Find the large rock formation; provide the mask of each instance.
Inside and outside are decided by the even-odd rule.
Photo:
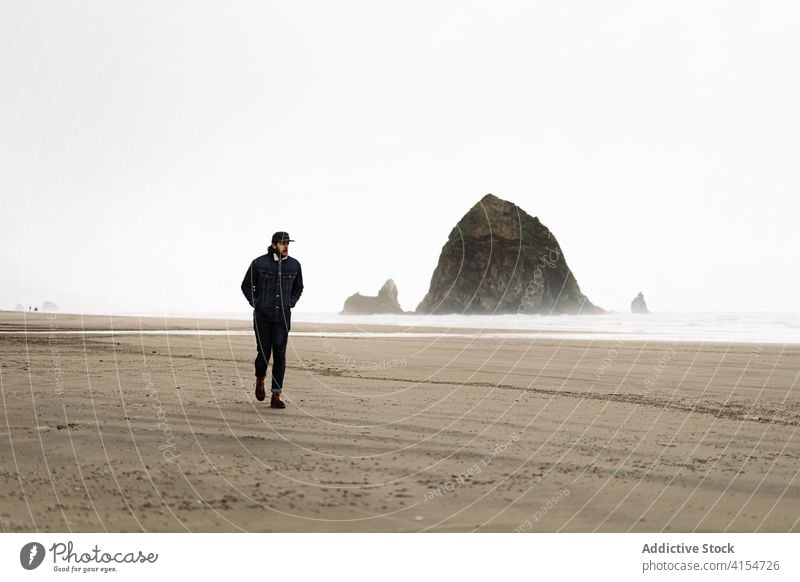
[[[42,305],[41,310],[47,312],[56,312],[59,310],[58,305],[54,303],[49,301],[45,301]]]
[[[384,283],[377,296],[364,296],[359,293],[352,295],[346,299],[341,314],[374,314],[397,313],[404,313],[398,301],[398,294],[397,287],[391,278]]]
[[[487,193],[453,228],[441,252],[437,266],[432,276],[428,293],[416,309],[417,313],[435,313],[502,314],[506,313],[569,314],[605,313],[602,309],[592,304],[582,293],[554,236],[536,217],[532,217],[512,203]]]

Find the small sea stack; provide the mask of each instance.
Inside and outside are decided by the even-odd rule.
[[[341,314],[387,314],[404,313],[398,301],[398,291],[393,279],[388,279],[379,291],[377,296],[364,296],[357,292],[346,299]]]
[[[640,291],[636,297],[632,300],[631,305],[631,313],[638,314],[646,314],[650,313],[649,311],[642,292]]]

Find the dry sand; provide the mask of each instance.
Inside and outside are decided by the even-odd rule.
[[[800,393],[797,388],[800,358],[799,345],[444,338],[364,339],[290,336],[284,410],[275,410],[253,396],[253,336],[201,335],[58,335],[58,329],[253,329],[249,322],[112,318],[2,312],[0,316],[0,443],[0,523],[3,531],[615,531],[800,531]],[[292,332],[349,329],[344,326],[293,323]],[[26,329],[48,333],[24,336],[7,332]]]

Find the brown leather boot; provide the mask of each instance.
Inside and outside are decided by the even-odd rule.
[[[271,401],[270,406],[273,408],[278,408],[282,409],[286,407],[285,403],[281,399],[280,393],[272,393]]]
[[[258,401],[262,401],[266,399],[265,382],[265,377],[258,377],[256,381],[255,391],[255,395]]]

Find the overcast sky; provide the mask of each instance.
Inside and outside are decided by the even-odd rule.
[[[265,252],[272,231],[287,230],[295,240],[289,250],[302,264],[306,290],[295,311],[337,311],[350,293],[375,294],[387,278],[395,278],[403,308],[413,310],[424,295],[450,228],[488,191],[513,202],[552,229],[585,295],[607,309],[625,310],[640,289],[654,311],[799,311],[800,75],[800,16],[793,2],[596,2],[408,1],[216,3],[212,2],[17,1],[0,3],[0,309],[54,300],[64,311],[161,313],[248,310],[238,286],[251,259]]]

